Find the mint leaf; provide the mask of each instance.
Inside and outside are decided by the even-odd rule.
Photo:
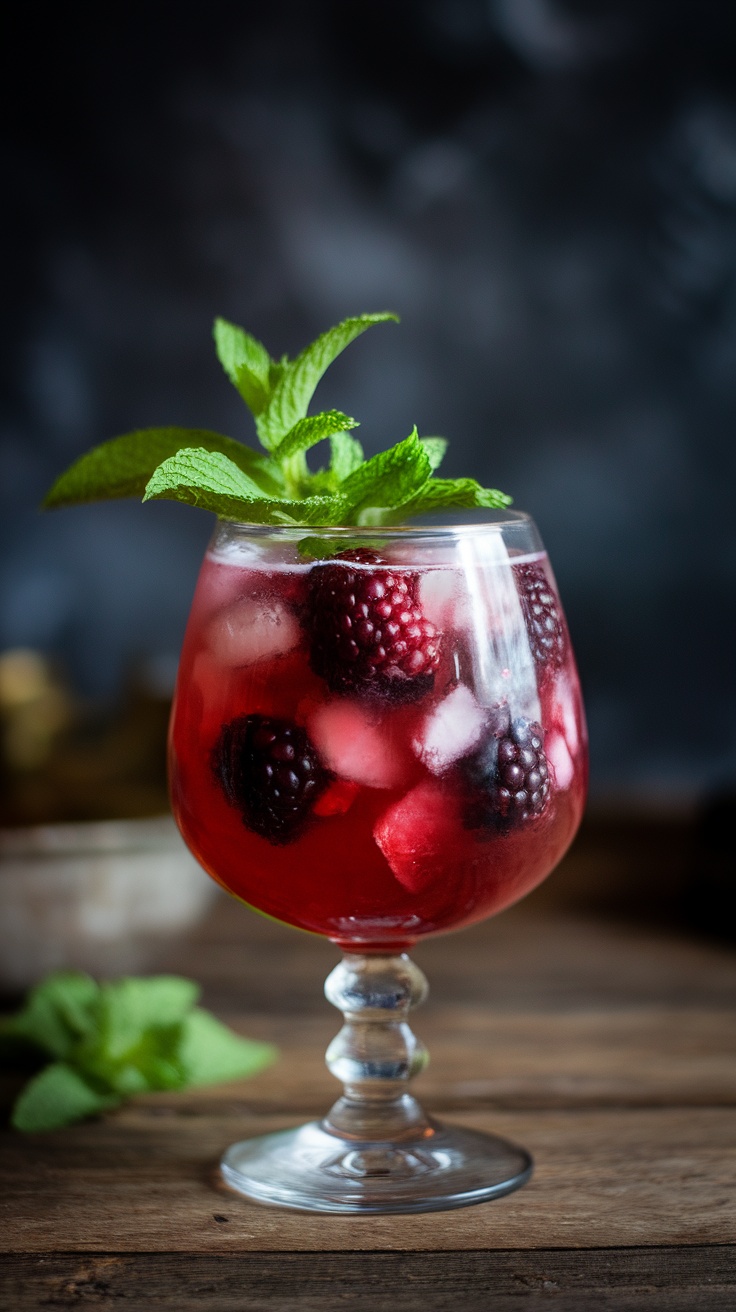
[[[119,1104],[120,1099],[115,1093],[103,1093],[94,1088],[77,1070],[63,1062],[56,1062],[49,1065],[26,1085],[16,1101],[11,1118],[14,1127],[25,1132],[35,1132],[52,1130],[83,1119]]]
[[[239,392],[254,416],[259,415],[267,405],[272,392],[271,371],[275,364],[266,349],[258,340],[238,326],[222,318],[216,318],[213,331],[218,358],[228,376]]]
[[[281,462],[307,450],[321,441],[333,435],[358,426],[358,422],[337,410],[323,412],[298,420],[276,447],[272,455]]]
[[[297,548],[299,555],[310,559],[319,560],[328,559],[347,549],[366,548],[370,550],[380,550],[385,542],[372,534],[370,538],[364,535],[332,537],[309,536],[300,540]]]
[[[225,456],[218,453],[194,448],[181,451],[161,464],[149,481],[143,499],[172,499],[199,506],[229,519],[263,524],[334,523],[334,515],[342,512],[344,503],[340,497],[314,496],[301,500],[269,499],[246,474]]]
[[[191,981],[175,976],[160,976],[147,978],[130,977],[103,984],[100,989],[96,1030],[75,1053],[75,1064],[95,1082],[126,1096],[152,1089],[181,1087],[185,1077],[178,1058],[181,1024],[199,996],[199,987]]]
[[[88,1046],[76,1054],[75,1067],[96,1086],[127,1097],[150,1091],[180,1089],[186,1082],[186,1075],[179,1058],[183,1021],[174,1024],[150,1026],[143,1030],[124,1049],[112,1052],[101,1034],[98,1044]]]
[[[101,985],[99,1011],[100,1041],[107,1056],[114,1059],[126,1053],[139,1042],[144,1032],[152,1027],[165,1028],[183,1020],[199,997],[200,987],[192,981],[178,976],[160,976],[146,978],[128,977]]]
[[[97,446],[77,460],[52,486],[43,503],[46,508],[105,499],[113,499],[143,495],[156,468],[166,459],[172,457],[182,448],[193,447],[226,455],[268,495],[277,497],[284,492],[279,468],[261,454],[228,437],[204,430],[167,427],[140,430],[120,436]]]
[[[94,980],[81,972],[63,971],[52,974],[31,991],[24,1007],[18,1014],[4,1022],[2,1029],[4,1034],[26,1041],[52,1057],[68,1058],[83,1037],[91,1032],[95,1026],[94,1011],[100,991]]]
[[[255,420],[260,440],[266,449],[272,450],[299,419],[305,416],[317,385],[328,367],[351,342],[370,327],[381,322],[398,321],[398,315],[389,312],[348,318],[324,333],[302,351],[294,361],[284,361],[282,375],[267,407]]]
[[[448,446],[447,440],[438,436],[422,437],[420,440],[429,458],[432,471],[434,472],[441,464]]]
[[[171,499],[185,500],[193,504],[203,504],[207,508],[213,508],[205,498],[205,494],[210,493],[246,504],[269,499],[256,482],[227,456],[218,452],[208,452],[205,448],[191,447],[179,451],[161,463],[153,473],[144,491],[143,501],[178,494]]]
[[[501,509],[511,505],[512,498],[497,490],[484,488],[474,480],[466,478],[454,479],[433,479],[429,480],[413,498],[396,508],[396,514],[399,520],[446,509],[483,508]]]
[[[273,1062],[278,1052],[272,1045],[247,1039],[236,1034],[207,1011],[197,1008],[187,1018],[183,1025],[179,1056],[186,1075],[187,1084],[196,1086],[250,1076]]]
[[[346,499],[352,522],[360,522],[360,513],[370,508],[390,508],[403,504],[418,493],[431,476],[431,466],[429,456],[419,439],[415,428],[410,436],[393,447],[373,457],[358,468],[344,480],[340,487],[340,492]]]
[[[362,465],[365,457],[359,440],[344,432],[333,434],[330,439],[331,453],[330,471],[334,477],[335,482],[339,484]]]

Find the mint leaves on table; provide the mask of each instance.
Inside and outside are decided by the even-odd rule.
[[[199,506],[225,519],[270,525],[313,526],[389,526],[427,512],[457,508],[504,508],[512,500],[499,490],[485,488],[472,479],[441,479],[434,476],[448,445],[442,437],[420,438],[415,428],[409,437],[366,461],[360,442],[351,434],[358,422],[337,409],[308,414],[315,390],[326,369],[347,346],[371,326],[398,318],[389,312],[350,317],[321,335],[294,359],[273,359],[257,339],[238,326],[218,317],[214,326],[215,347],[224,370],[252,414],[262,453],[226,436],[206,430],[169,427],[138,430],[105,442],[77,460],[55,483],[43,501],[46,508],[104,499],[141,495],[143,500],[172,499]],[[310,469],[306,453],[323,441],[329,444],[329,462],[315,470]]]
[[[190,980],[174,976],[122,979],[98,984],[85,973],[62,971],[51,974],[31,991],[21,1012],[0,1023],[0,1064],[43,1066],[30,1080],[16,1100],[11,1119],[16,1129],[31,1132],[55,1129],[116,1106],[132,1095],[156,1090],[175,1090],[253,1075],[276,1058],[274,1047],[238,1036],[208,1012],[196,1006],[200,988]]]

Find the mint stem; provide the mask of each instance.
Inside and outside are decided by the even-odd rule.
[[[309,472],[305,451],[300,451],[289,457],[282,462],[282,468],[288,499],[296,500],[305,496],[309,477]]]

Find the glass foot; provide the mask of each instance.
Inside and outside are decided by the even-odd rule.
[[[524,1150],[496,1136],[427,1121],[421,1134],[400,1142],[360,1141],[338,1137],[318,1122],[236,1143],[227,1150],[220,1165],[223,1179],[230,1188],[253,1199],[280,1206],[309,1211],[364,1214],[428,1212],[461,1207],[499,1197],[525,1184],[534,1169],[530,1155]]]

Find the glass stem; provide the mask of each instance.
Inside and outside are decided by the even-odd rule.
[[[429,989],[423,972],[405,955],[363,955],[348,953],[327,978],[324,991],[329,1001],[344,1013],[344,1025],[327,1050],[326,1062],[330,1072],[344,1084],[344,1091],[322,1123],[325,1131],[360,1142],[398,1142],[431,1133],[432,1124],[414,1097],[407,1092],[408,1081],[425,1067],[429,1055],[406,1021],[409,1011],[424,1000]]]

